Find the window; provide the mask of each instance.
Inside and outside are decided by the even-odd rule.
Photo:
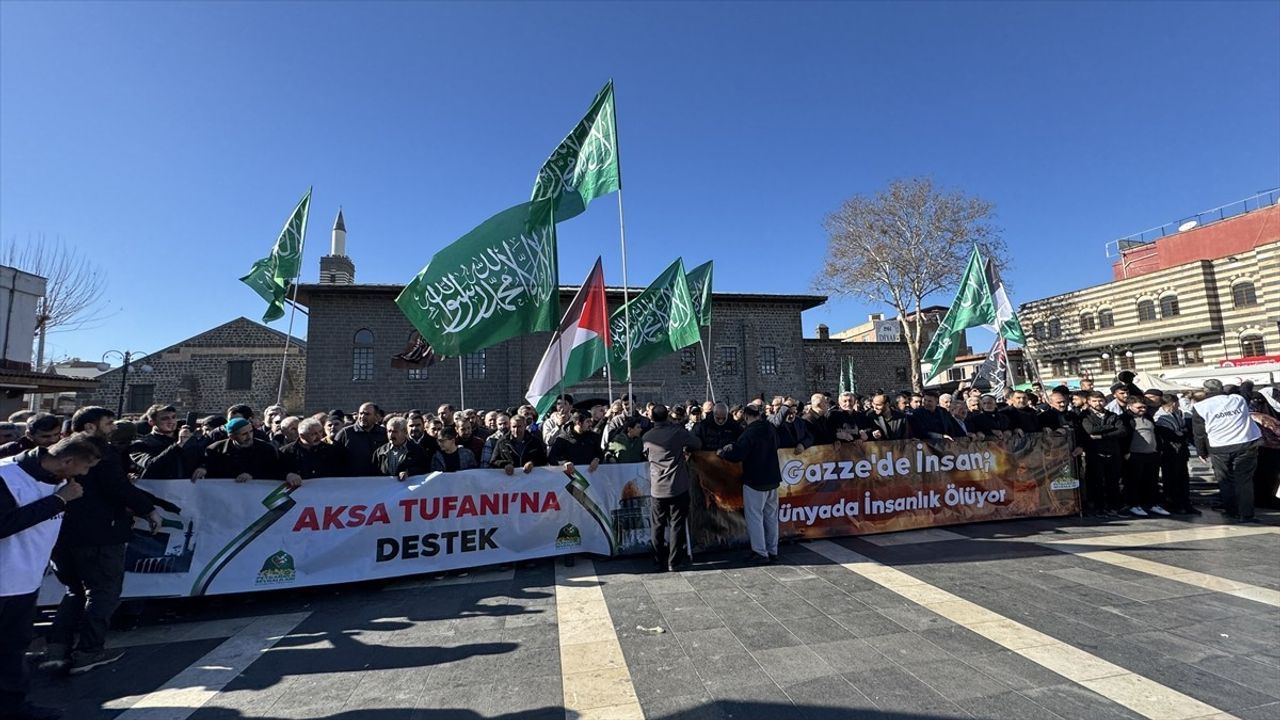
[[[1099,328],[1104,329],[1110,328],[1114,326],[1114,316],[1112,310],[1108,309],[1103,309],[1098,312],[1098,324]]]
[[[1202,348],[1199,343],[1189,343],[1183,347],[1185,363],[1189,365],[1202,364],[1204,363]]]
[[[1265,355],[1266,351],[1264,341],[1262,335],[1252,335],[1241,338],[1241,347],[1242,357],[1253,357]]]
[[[1061,377],[1064,373],[1064,364],[1062,360],[1053,360],[1051,364],[1051,374],[1056,378]]]
[[[1113,356],[1109,356],[1105,357],[1100,357],[1100,371],[1103,373],[1113,373],[1116,371],[1115,360]]]
[[[407,369],[407,379],[410,381],[421,381],[426,379],[425,376],[424,369],[417,367]]]
[[[1119,366],[1120,370],[1136,370],[1136,362],[1135,357],[1131,354],[1123,354],[1118,358],[1119,362]]]
[[[1047,339],[1047,334],[1045,322],[1037,322],[1033,324],[1033,336],[1038,339],[1043,340]]]
[[[1087,313],[1080,316],[1080,328],[1082,332],[1092,331],[1096,329],[1095,319],[1092,313]]]
[[[1139,321],[1146,322],[1156,321],[1156,315],[1155,306],[1152,300],[1143,300],[1138,303],[1137,309]]]
[[[485,379],[486,375],[486,350],[481,350],[463,355],[464,377],[467,379]]]
[[[1072,358],[1067,361],[1067,371],[1070,376],[1081,376],[1081,361],[1077,358]]]
[[[374,356],[374,335],[369,329],[360,329],[355,334],[353,340],[352,363],[352,381],[369,381],[373,380],[375,367]]]
[[[252,373],[253,361],[228,361],[226,371],[226,390],[248,390],[252,389]]]
[[[760,347],[759,360],[760,369],[759,371],[761,375],[776,375],[778,371],[777,356],[777,347],[767,346]]]
[[[1249,307],[1257,305],[1257,300],[1256,291],[1253,283],[1248,281],[1243,281],[1232,286],[1232,291],[1233,307],[1238,308]]]
[[[736,374],[738,371],[738,348],[735,346],[719,346],[719,361],[721,371],[726,374]]]
[[[1179,365],[1178,352],[1177,348],[1173,346],[1162,346],[1159,351],[1160,355],[1160,361],[1161,367],[1175,367]]]
[[[129,386],[127,409],[128,412],[137,413],[144,413],[154,402],[154,396],[155,384],[135,384]]]
[[[1160,313],[1162,318],[1167,318],[1174,317],[1179,315],[1179,304],[1176,295],[1164,295],[1160,300]]]
[[[960,368],[953,368],[948,369],[948,382],[959,382],[966,379],[966,375],[964,369]]]
[[[680,367],[680,374],[683,376],[693,375],[697,373],[697,356],[695,347],[686,347],[681,350]]]
[[[818,363],[810,366],[810,376],[813,382],[814,387],[818,390],[823,390],[827,379],[827,369],[826,364]]]
[[[1054,318],[1049,321],[1048,328],[1049,336],[1052,340],[1061,337],[1062,332],[1060,319]]]

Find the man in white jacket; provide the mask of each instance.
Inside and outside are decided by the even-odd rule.
[[[81,435],[74,435],[46,448],[36,448],[0,462],[0,569],[0,671],[0,716],[7,720],[47,720],[61,715],[56,711],[31,705],[25,701],[29,683],[24,654],[31,641],[38,591],[60,530],[62,514],[66,504],[82,496],[83,488],[73,479],[87,473],[100,459],[99,448]]]
[[[1245,398],[1239,395],[1223,393],[1223,384],[1215,378],[1203,382],[1208,397],[1195,403],[1192,412],[1192,424],[1197,454],[1202,461],[1207,460],[1211,462],[1225,513],[1243,523],[1255,523],[1253,479],[1257,464],[1261,430],[1251,418]]]

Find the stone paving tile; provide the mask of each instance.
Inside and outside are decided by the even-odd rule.
[[[699,694],[705,688],[693,662],[686,657],[671,663],[635,665],[629,667],[637,698],[643,706],[653,700]]]
[[[844,677],[882,710],[888,713],[899,713],[909,716],[924,716],[935,718],[969,717],[962,709],[902,668],[894,667],[854,673],[846,673]]]
[[[774,684],[771,678],[754,656],[744,651],[714,656],[700,659],[695,666],[699,677],[709,691],[732,687]]]
[[[1002,649],[997,651],[974,656],[964,659],[966,664],[984,672],[989,676],[1007,685],[1010,689],[1020,691],[1051,686],[1062,683],[1064,679],[1059,675],[1009,650]]]
[[[840,673],[859,672],[881,667],[893,666],[894,662],[861,639],[849,639],[831,642],[812,644],[808,647]]]
[[[804,644],[820,643],[845,639],[853,639],[853,635],[835,620],[825,615],[812,617],[785,617],[780,620],[781,624]]]
[[[1034,702],[1068,719],[1085,718],[1092,720],[1141,720],[1141,716],[1079,685],[1065,683],[1046,687],[1025,690],[1021,693]]]
[[[798,646],[804,643],[788,630],[786,626],[777,621],[769,621],[760,623],[748,623],[729,627],[730,631],[747,650],[762,650]]]
[[[953,702],[978,697],[1007,693],[1007,687],[983,673],[974,671],[971,667],[949,660],[931,662],[914,664],[906,668],[911,674],[932,688],[941,695]]]
[[[1004,692],[1004,693],[957,700],[956,704],[977,720],[1063,720],[1061,716],[1028,698],[1016,692]]]
[[[723,714],[735,720],[778,720],[791,717],[795,713],[794,705],[783,689],[772,683],[750,686],[723,687],[710,690],[710,694]]]
[[[901,633],[906,629],[887,617],[874,610],[867,610],[858,612],[833,614],[831,617],[855,637],[866,638]]]
[[[811,649],[803,646],[792,648],[778,648],[754,651],[750,653],[777,685],[784,688],[795,683],[836,674],[836,670]]]
[[[826,720],[830,718],[843,717],[853,718],[870,715],[876,711],[876,705],[843,677],[839,675],[832,675],[799,682],[783,689],[796,706],[797,717],[813,720]]]

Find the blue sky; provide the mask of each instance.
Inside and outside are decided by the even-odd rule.
[[[338,205],[345,207],[349,250],[362,282],[406,282],[438,250],[496,212],[527,198],[536,170],[607,78],[615,78],[631,283],[643,286],[680,253],[689,267],[714,258],[717,290],[745,292],[808,292],[825,250],[822,218],[849,195],[876,191],[892,178],[920,175],[993,201],[1013,256],[1015,303],[1108,280],[1106,241],[1280,185],[1280,3],[563,3],[38,3],[0,2],[0,242],[55,236],[95,258],[110,278],[104,321],[95,329],[51,336],[52,355],[98,359],[108,348],[152,351],[240,315],[259,319],[264,304],[236,279],[268,250],[291,207],[310,184],[315,190],[303,281],[314,281]],[[616,202],[610,195],[560,227],[561,280],[576,284],[602,253],[609,283],[621,283]],[[820,321],[842,329],[880,308],[835,300],[804,316],[807,335]]]

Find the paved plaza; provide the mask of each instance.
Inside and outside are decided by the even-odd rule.
[[[35,702],[61,707],[75,720],[204,720],[242,718],[321,718],[379,720],[467,718],[653,718],[687,720],[808,718],[1213,719],[1280,719],[1280,514],[1263,514],[1263,525],[1234,525],[1208,510],[1198,518],[1100,521],[1085,519],[1028,520],[786,545],[776,567],[744,567],[740,552],[703,555],[689,572],[657,574],[643,559],[550,561],[438,580],[422,578],[260,594],[148,603],[141,628],[112,635],[128,652],[119,663],[70,680],[37,674]]]

